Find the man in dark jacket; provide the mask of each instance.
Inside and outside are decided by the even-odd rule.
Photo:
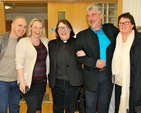
[[[112,86],[111,75],[111,61],[115,45],[115,40],[119,30],[111,24],[103,24],[102,26],[102,22],[103,14],[101,8],[97,5],[94,4],[87,7],[86,11],[87,13],[87,19],[90,26],[89,28],[78,33],[76,39],[76,43],[75,47],[77,56],[77,60],[82,64],[84,64],[84,85],[86,97],[86,113],[96,113],[96,104],[98,100],[98,113],[107,113],[110,99]]]

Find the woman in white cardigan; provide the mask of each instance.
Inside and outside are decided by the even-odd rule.
[[[33,18],[30,23],[29,26],[27,34],[27,37],[20,40],[17,45],[16,48],[16,67],[18,75],[19,84],[19,88],[22,93],[25,100],[27,104],[28,110],[27,108],[27,113],[41,113],[41,107],[43,98],[46,88],[47,77],[49,70],[49,66],[48,47],[48,40],[45,36],[45,28],[43,23],[41,19],[37,18]]]

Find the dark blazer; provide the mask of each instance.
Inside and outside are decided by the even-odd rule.
[[[129,106],[129,113],[135,113],[135,112],[134,108],[139,105],[141,106],[141,33],[139,33],[135,32],[135,38],[131,47],[130,54],[130,91]]]
[[[84,64],[84,86],[86,90],[94,92],[96,90],[98,83],[99,70],[100,69],[96,68],[96,63],[99,58],[100,60],[100,47],[97,35],[89,28],[87,29],[82,31],[77,34],[76,40],[75,51],[77,52],[79,50],[84,50],[84,51],[86,54],[86,56],[82,57],[77,57],[78,62]],[[109,82],[112,83],[111,78],[111,62],[113,54],[113,53],[115,46],[116,37],[119,31],[113,24],[104,24],[102,28],[105,34],[109,39],[111,42],[111,44],[107,47],[106,54],[107,56],[106,61],[107,75],[108,73]]]
[[[71,85],[74,86],[78,86],[82,85],[83,80],[82,79],[82,65],[76,61],[76,53],[74,51],[74,44],[75,38],[70,37],[69,42],[69,46],[70,50],[69,48],[70,51],[69,52],[68,59],[66,67],[67,67],[67,71],[68,79]],[[50,65],[50,72],[48,76],[49,84],[50,87],[53,88],[55,84],[56,76],[57,60],[58,51],[59,47],[59,44],[61,40],[59,39],[54,39],[56,40],[51,40],[49,43],[49,49]]]

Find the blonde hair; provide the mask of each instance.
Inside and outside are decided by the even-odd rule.
[[[93,10],[97,11],[99,14],[103,14],[102,8],[97,4],[90,4],[86,9],[86,15],[88,11]]]
[[[46,37],[45,28],[45,26],[42,20],[43,19],[37,18],[33,18],[30,22],[28,26],[27,35],[28,37],[31,36],[32,32],[31,34],[30,26],[31,28],[33,24],[35,21],[41,22],[42,24],[43,29],[43,33],[42,33],[41,37]]]

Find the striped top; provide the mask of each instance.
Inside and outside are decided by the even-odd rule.
[[[37,52],[37,57],[34,68],[33,73],[32,83],[37,83],[46,82],[47,81],[46,78],[47,80],[46,73],[46,62],[47,54],[47,50],[42,42],[37,46],[34,46]]]

